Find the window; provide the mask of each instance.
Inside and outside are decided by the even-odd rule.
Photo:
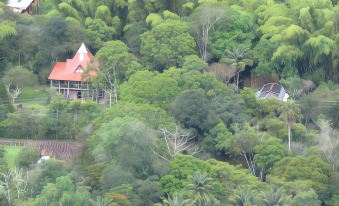
[[[82,67],[80,65],[75,71],[75,73],[83,73],[84,71]]]
[[[99,90],[98,98],[99,97],[100,98],[104,98],[104,91],[103,90]]]

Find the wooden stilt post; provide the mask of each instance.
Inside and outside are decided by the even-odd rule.
[[[67,94],[67,98],[69,98],[69,94],[70,90],[69,92],[70,88],[70,85],[68,80],[68,85]]]

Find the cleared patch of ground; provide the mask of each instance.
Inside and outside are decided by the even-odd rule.
[[[21,150],[24,147],[14,146],[6,146],[4,147],[5,151],[5,158],[8,164],[9,168],[11,168],[15,167],[15,160],[18,154]]]

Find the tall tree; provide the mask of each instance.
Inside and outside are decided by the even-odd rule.
[[[27,173],[26,173],[21,169],[15,168],[11,170],[1,174],[1,178],[0,183],[1,192],[5,197],[7,201],[9,206],[15,205],[14,203],[17,201],[21,200],[21,199],[23,195],[27,190]]]
[[[254,176],[258,175],[257,174],[257,167],[254,161],[254,147],[259,144],[262,139],[266,138],[267,134],[263,132],[258,131],[257,129],[251,126],[247,123],[240,125],[236,123],[233,124],[233,129],[236,133],[231,137],[224,140],[226,141],[222,144],[225,146],[225,152],[231,154],[243,156],[246,162],[249,172]]]
[[[292,100],[288,100],[290,101],[285,102],[284,101],[279,109],[280,113],[281,111],[281,116],[284,120],[288,128],[288,148],[290,152],[291,150],[291,128],[293,123],[296,119],[296,118],[300,117],[300,109],[298,105]]]
[[[337,138],[336,138],[338,134],[339,134],[337,130],[333,129],[329,121],[324,119],[320,119],[316,122],[320,130],[320,132],[318,136],[318,146],[319,148],[322,152],[327,161],[332,164],[332,169],[334,173],[337,169],[336,167],[339,157],[339,142]]]
[[[244,71],[246,66],[251,66],[253,65],[253,61],[252,60],[248,58],[248,54],[249,48],[242,48],[234,47],[230,50],[226,50],[226,56],[219,61],[232,65],[236,68],[237,77],[236,80],[236,85],[238,91],[239,89],[239,75],[241,71]]]
[[[112,105],[112,95],[114,95],[115,103],[118,103],[118,85],[128,79],[132,74],[141,69],[141,65],[137,61],[137,60],[133,55],[128,52],[128,48],[123,42],[119,41],[110,41],[105,43],[103,47],[97,52],[96,56],[100,62],[100,70],[99,74],[96,78],[103,87],[110,97],[109,102],[110,108]]]
[[[208,61],[208,50],[209,36],[217,24],[226,18],[227,8],[224,3],[205,3],[200,6],[196,8],[190,17],[192,28],[199,51],[202,61]]]

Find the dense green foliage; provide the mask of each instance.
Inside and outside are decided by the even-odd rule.
[[[22,148],[16,158],[14,168],[6,162],[4,149],[0,146],[0,205],[19,206],[63,205],[76,206],[225,206],[300,206],[339,206],[339,111],[339,34],[339,5],[337,0],[118,0],[41,0],[39,6],[33,5],[33,15],[15,14],[0,1],[0,137],[13,140],[17,139],[70,141],[82,144],[82,154],[73,161],[48,160],[38,164],[39,150],[30,147]],[[100,70],[92,81],[96,88],[102,89],[108,99],[103,106],[94,101],[69,100],[52,89],[47,89],[47,78],[54,63],[72,57],[83,41],[94,55],[87,71],[82,74],[84,78],[98,66]],[[269,81],[279,81],[290,96],[287,102],[276,99],[259,99],[254,95],[258,87]],[[19,96],[13,99],[15,90]]]

